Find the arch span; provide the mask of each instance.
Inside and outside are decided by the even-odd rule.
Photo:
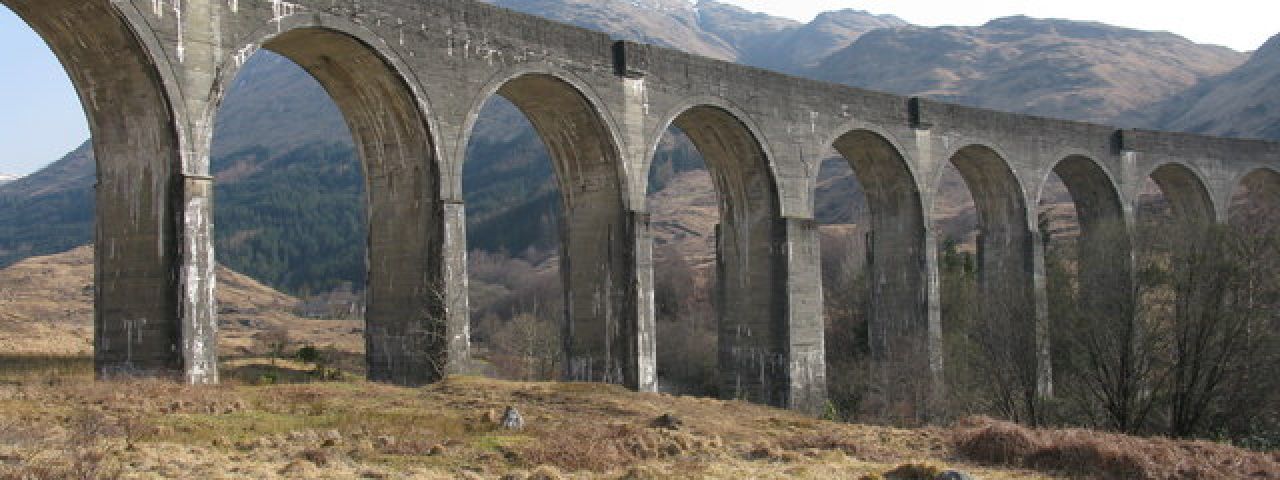
[[[990,146],[975,144],[958,149],[950,159],[970,191],[978,212],[977,267],[978,294],[984,303],[978,307],[982,318],[980,342],[1002,382],[1008,385],[1018,404],[1030,406],[1031,399],[1052,394],[1047,320],[1045,316],[1042,248],[1030,219],[1024,188],[1003,155]]]
[[[704,159],[717,193],[720,222],[716,228],[716,275],[715,298],[719,351],[720,392],[724,398],[739,398],[779,406],[792,403],[790,352],[786,297],[777,287],[784,280],[786,259],[776,245],[784,239],[785,227],[781,222],[776,184],[765,149],[757,136],[740,115],[723,105],[695,103],[676,111],[666,126],[675,126],[686,134]]]
[[[1170,162],[1162,164],[1148,174],[1171,205],[1174,215],[1182,221],[1208,225],[1218,218],[1216,205],[1202,176],[1190,167],[1181,163]]]
[[[366,355],[369,379],[405,385],[420,385],[441,379],[468,354],[465,291],[456,286],[465,266],[456,247],[455,222],[449,206],[440,200],[440,170],[435,144],[422,97],[396,66],[389,54],[365,42],[355,33],[330,27],[299,24],[269,35],[260,46],[285,57],[302,67],[320,83],[343,114],[362,163],[366,187],[368,228],[366,338]],[[217,82],[212,98],[220,99],[229,81]],[[237,73],[242,59],[230,59],[225,73]]]
[[[1094,160],[1082,155],[1071,155],[1061,160],[1054,166],[1053,171],[1065,185],[1071,197],[1080,226],[1080,235],[1077,252],[1080,275],[1080,286],[1088,288],[1080,293],[1086,304],[1100,300],[1099,295],[1119,295],[1132,290],[1131,277],[1132,266],[1130,225],[1119,191],[1111,176]],[[1111,303],[1123,300],[1117,297]],[[1041,196],[1045,189],[1042,183]]]
[[[639,390],[655,389],[651,328],[644,325],[642,288],[638,274],[638,258],[642,251],[641,241],[647,233],[647,218],[629,212],[624,187],[622,155],[616,132],[594,96],[577,82],[550,69],[525,68],[504,74],[475,100],[464,136],[468,138],[479,110],[492,94],[502,95],[526,116],[549,151],[562,200],[560,265],[564,288],[563,338],[565,351],[564,378],[573,381],[617,383]]]
[[[940,325],[931,321],[928,264],[928,233],[921,196],[916,180],[900,150],[882,135],[868,130],[857,129],[846,132],[832,143],[834,147],[849,163],[864,190],[870,211],[869,248],[869,336],[872,360],[872,383],[867,410],[888,414],[889,406],[912,405],[913,414],[920,419],[926,419],[935,406],[929,404],[940,393],[941,367]],[[920,372],[931,372],[931,382],[919,382]]]

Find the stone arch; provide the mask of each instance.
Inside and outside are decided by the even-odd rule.
[[[1106,319],[1098,324],[1097,328],[1109,328],[1125,324],[1133,318],[1135,303],[1133,232],[1132,219],[1113,176],[1098,162],[1084,154],[1070,154],[1060,159],[1052,169],[1065,186],[1071,198],[1080,230],[1075,246],[1075,265],[1076,307],[1079,317]],[[1047,175],[1041,184],[1039,197],[1043,198],[1045,188],[1049,180]],[[1054,317],[1051,321],[1058,322],[1065,319]]]
[[[955,166],[971,194],[978,213],[977,266],[977,290],[983,303],[977,307],[982,319],[984,346],[1000,365],[1013,367],[999,372],[1015,390],[1019,399],[1052,394],[1048,333],[1043,294],[1044,278],[1039,244],[1023,185],[1004,155],[995,148],[984,144],[968,144],[954,151],[948,159]]]
[[[890,406],[911,404],[917,418],[927,418],[932,407],[929,403],[937,393],[941,379],[941,332],[930,318],[930,286],[927,254],[930,242],[920,190],[915,175],[900,148],[881,133],[866,129],[850,129],[831,142],[836,151],[847,160],[866,194],[870,216],[868,276],[870,289],[869,336],[872,359],[872,382],[867,404],[869,410],[887,414]],[[922,372],[931,372],[929,382],[920,382]]]
[[[622,159],[622,142],[619,128],[600,97],[587,82],[546,62],[533,62],[495,73],[472,101],[460,133],[458,158],[453,166],[458,183],[457,191],[461,192],[461,179],[466,147],[469,143],[480,113],[488,100],[495,95],[502,96],[518,108],[530,121],[551,154],[556,175],[566,202],[570,200],[567,192],[570,182],[583,183],[587,181],[582,175],[589,171],[607,181],[606,185],[626,186],[629,176]],[[571,151],[579,143],[590,148],[590,155]],[[630,207],[629,199],[624,190],[620,197],[624,207]],[[552,93],[554,98],[538,98],[537,93]],[[558,104],[571,106],[563,112],[557,109]],[[576,127],[584,125],[588,128],[581,131]]]
[[[1261,201],[1272,209],[1280,209],[1280,170],[1267,167],[1261,167],[1243,172],[1239,177],[1232,182],[1232,198],[1247,192],[1258,196]]]
[[[1025,190],[1018,176],[1006,160],[1007,156],[994,147],[979,143],[973,143],[957,149],[947,157],[960,174],[971,193],[979,215],[979,227],[983,235],[1013,235],[1028,230],[1030,215],[1027,207]]]
[[[465,293],[455,285],[461,274],[449,242],[457,242],[452,207],[441,199],[441,171],[437,144],[423,94],[400,60],[378,45],[377,37],[360,27],[323,15],[280,18],[279,25],[259,30],[255,40],[223,63],[214,86],[205,139],[211,142],[216,106],[247,57],[260,47],[286,57],[304,69],[320,83],[343,114],[361,160],[366,186],[368,228],[366,336],[366,355],[369,379],[405,385],[419,385],[439,380],[468,354]]]
[[[480,92],[467,115],[460,145],[465,148],[483,104],[495,94],[507,99],[528,119],[549,152],[562,199],[560,268],[564,284],[565,307],[563,329],[566,359],[564,375],[567,380],[623,384],[639,390],[652,389],[652,368],[647,367],[642,337],[653,333],[638,325],[638,303],[643,301],[637,281],[637,229],[643,227],[627,207],[622,151],[616,128],[593,92],[584,83],[547,65],[528,65],[499,73]]]
[[[788,327],[786,296],[778,287],[784,280],[785,259],[777,245],[784,234],[776,178],[765,146],[758,133],[740,111],[714,99],[695,99],[674,110],[660,122],[647,151],[651,160],[663,132],[672,125],[685,133],[704,159],[717,193],[720,222],[716,229],[716,278],[715,297],[719,350],[720,390],[722,397],[745,399],[759,403],[784,406],[790,403]]]
[[[1209,224],[1219,218],[1217,208],[1203,175],[1190,166],[1179,162],[1166,162],[1156,166],[1148,174],[1171,205],[1175,216],[1186,222]]]
[[[1125,227],[1127,215],[1119,188],[1110,172],[1105,167],[1086,155],[1072,153],[1055,163],[1051,171],[1060,178],[1070,194],[1081,225],[1082,235],[1088,236],[1110,223],[1114,223],[1116,227]],[[1049,181],[1047,173],[1037,192],[1037,200],[1043,200],[1044,190]]]
[[[188,247],[194,240],[180,225],[200,224],[204,219],[186,219],[183,209],[190,184],[183,179],[207,174],[207,168],[182,153],[188,150],[181,126],[186,116],[169,62],[141,15],[129,5],[103,0],[4,0],[2,5],[11,9],[42,37],[69,74],[87,116],[97,164],[95,254],[95,370],[100,378],[122,375],[176,376],[192,383],[217,382],[216,367],[198,344],[190,342],[183,325],[212,328],[212,262]]]

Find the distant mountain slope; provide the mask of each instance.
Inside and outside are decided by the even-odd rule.
[[[809,72],[815,77],[894,93],[929,96],[940,100],[1001,110],[1085,121],[1110,122],[1126,112],[1155,104],[1210,77],[1230,71],[1244,61],[1246,56],[1223,47],[1197,44],[1170,33],[1147,32],[1088,22],[1012,17],[994,20],[980,27],[904,27],[871,31],[843,50],[833,54]]]
[[[698,27],[697,13],[692,4],[684,0],[484,0],[494,5],[611,34],[619,38],[684,50],[693,53],[713,58],[732,61],[739,59],[739,51],[728,41]]]
[[[1149,123],[1159,128],[1223,136],[1261,138],[1280,140],[1280,35],[1273,37],[1254,53],[1245,64],[1227,74],[1206,81],[1176,97],[1166,100],[1152,109],[1136,112],[1130,121],[1134,123]]]
[[[841,10],[819,14],[812,22],[784,32],[773,42],[747,50],[743,63],[795,74],[804,74],[829,56],[851,45],[863,35],[877,29],[908,26],[909,24],[897,17],[889,15],[874,15],[863,11],[851,10]]]

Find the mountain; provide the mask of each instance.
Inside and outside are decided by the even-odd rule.
[[[737,60],[740,54],[737,48],[724,39],[699,27],[698,12],[690,2],[683,0],[484,0],[494,5],[594,30],[605,32],[619,38],[682,50],[713,58],[732,61]]]
[[[1091,22],[1013,17],[998,19],[977,27],[902,27],[873,30],[848,47],[829,56],[808,72],[812,77],[906,95],[922,95],[946,101],[1013,112],[1096,122],[1111,122],[1127,112],[1153,105],[1210,78],[1227,72],[1244,62],[1245,55],[1223,47],[1197,44],[1174,34],[1133,30]]]
[[[747,50],[742,62],[747,64],[794,74],[803,74],[816,67],[822,60],[854,43],[864,34],[879,29],[908,26],[908,23],[893,15],[875,15],[862,11],[847,9],[822,13],[811,22],[783,32],[773,41]]]
[[[0,174],[0,185],[8,183],[21,178],[21,177],[14,175]]]
[[[711,0],[692,3],[681,0],[491,0],[497,5],[604,31],[616,37],[648,42],[714,57],[878,89],[926,95],[983,106],[1087,120],[1107,120],[1119,112],[1160,101],[1244,62],[1244,55],[1223,48],[1198,45],[1169,34],[1142,32],[1092,23],[1014,18],[997,20],[980,27],[915,28],[894,17],[849,10],[825,13],[807,24],[756,13]],[[363,180],[346,125],[321,87],[306,72],[284,58],[263,50],[251,58],[234,82],[218,115],[213,148],[213,173],[217,179],[216,241],[220,262],[286,292],[301,294],[364,282]],[[554,254],[558,231],[558,194],[546,149],[524,117],[508,101],[495,96],[480,115],[464,169],[470,248],[540,259]],[[0,187],[0,267],[31,256],[53,253],[88,243],[92,239],[94,167],[91,148],[86,144],[46,169]],[[651,185],[655,196],[674,198],[655,220],[671,226],[667,239],[708,237],[705,199],[711,192],[710,183],[684,175],[704,168],[689,140],[673,129],[656,156]],[[856,223],[862,208],[858,187],[846,168],[824,171],[818,214],[825,222]],[[706,258],[706,252],[687,251],[689,259]],[[684,247],[702,244],[677,240]]]
[[[1255,52],[1245,64],[1227,74],[1207,80],[1181,94],[1145,111],[1135,112],[1128,120],[1133,123],[1148,123],[1162,129],[1184,131],[1214,135],[1280,140],[1280,35],[1273,37]]]

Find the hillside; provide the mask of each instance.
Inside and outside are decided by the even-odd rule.
[[[1164,129],[1225,136],[1280,140],[1280,35],[1272,38],[1254,53],[1244,65],[1224,75],[1207,80],[1176,97],[1169,99],[1146,111],[1134,112],[1130,120],[1134,123],[1149,123]]]
[[[957,103],[1014,112],[1104,123],[1114,121],[1123,113],[1148,106],[1179,93],[1208,78],[1228,72],[1246,60],[1244,55],[1222,47],[1196,44],[1174,34],[1147,32],[1088,22],[1011,17],[994,20],[980,27],[904,27],[876,30],[863,36],[850,46],[829,56],[809,72],[812,77],[906,95],[921,95]]]
[[[92,353],[93,319],[93,247],[82,247],[60,254],[26,259],[0,271],[0,355],[87,355]],[[225,357],[244,355],[253,345],[252,334],[267,330],[287,327],[291,336],[299,343],[313,343],[321,346],[334,345],[346,351],[363,351],[363,337],[351,330],[361,327],[359,322],[302,319],[292,314],[299,300],[274,290],[246,276],[219,266],[217,272],[220,334],[220,354]]]

